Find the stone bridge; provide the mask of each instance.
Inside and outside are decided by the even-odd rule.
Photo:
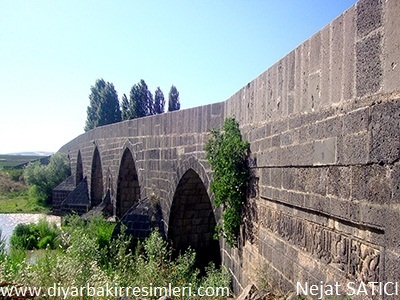
[[[347,281],[400,281],[400,0],[367,0],[359,2],[338,17],[224,102],[127,121],[96,128],[75,138],[60,149],[70,158],[73,177],[64,186],[65,196],[82,181],[87,183],[79,188],[88,191],[87,204],[89,208],[100,203],[107,193],[110,197],[113,215],[120,217],[141,199],[154,199],[161,209],[163,231],[178,250],[190,245],[203,253],[216,253],[233,275],[234,290],[238,292],[249,283],[259,284],[259,279],[266,276],[291,289],[296,282],[320,283],[339,282],[344,286]],[[238,249],[231,249],[222,238],[216,242],[211,238],[221,213],[213,207],[210,186],[212,171],[205,159],[204,145],[209,137],[208,130],[221,127],[225,118],[233,115],[239,123],[243,138],[250,142],[252,175]],[[54,203],[59,208],[62,198]]]

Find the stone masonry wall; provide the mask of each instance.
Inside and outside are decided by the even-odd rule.
[[[256,203],[257,219],[251,227],[259,230],[253,243],[244,242],[242,259],[237,251],[225,252],[225,259],[232,265],[240,265],[245,274],[238,274],[239,282],[255,281],[261,269],[276,274],[292,288],[295,281],[316,283],[352,280],[363,281],[388,281],[399,280],[400,236],[399,210],[400,104],[400,70],[398,66],[400,60],[399,1],[366,0],[359,2],[243,88],[226,102],[226,116],[234,116],[239,120],[244,136],[251,142],[253,173],[260,185]]]
[[[250,141],[252,178],[238,249],[232,249],[220,240],[222,262],[232,273],[235,293],[240,291],[249,283],[260,284],[260,279],[267,276],[276,280],[284,287],[292,289],[297,281],[309,283],[359,281],[400,281],[400,34],[400,0],[361,0],[254,80],[224,102],[119,123],[97,128],[82,135],[62,147],[60,151],[68,153],[73,171],[77,169],[78,151],[81,152],[83,171],[90,187],[94,150],[99,150],[105,194],[108,188],[115,197],[118,193],[118,177],[123,153],[127,149],[131,152],[136,169],[141,198],[154,197],[160,200],[167,236],[171,207],[179,183],[185,173],[191,169],[198,175],[212,200],[209,186],[212,176],[210,167],[206,162],[203,148],[210,129],[221,127],[225,117],[234,116],[239,122],[243,137]],[[217,223],[220,215],[219,210],[214,210]]]

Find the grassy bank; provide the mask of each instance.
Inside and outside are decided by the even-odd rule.
[[[22,178],[22,170],[8,169],[10,170],[0,169],[0,213],[28,213],[37,212],[46,213],[50,211],[50,208],[36,198],[30,191],[29,187],[25,183]]]

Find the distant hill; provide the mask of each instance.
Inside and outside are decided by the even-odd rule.
[[[38,160],[43,164],[47,164],[49,161],[49,155],[40,155],[39,156],[37,152],[27,152],[26,153],[27,154],[18,154],[17,153],[4,155],[0,155],[0,168],[22,168],[30,162]],[[28,155],[27,153],[32,153],[30,154],[32,155]]]
[[[53,152],[43,151],[35,151],[31,152],[24,152],[10,153],[5,155],[9,155],[26,156],[49,156],[53,154]]]

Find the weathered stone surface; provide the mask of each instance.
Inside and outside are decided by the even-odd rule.
[[[383,73],[381,60],[382,48],[381,50],[382,35],[379,33],[376,34],[356,43],[356,84],[357,96],[364,96],[368,94],[372,94],[378,92],[381,87],[382,83]]]
[[[361,38],[365,36],[382,25],[382,17],[383,9],[382,0],[365,0],[363,1],[359,1],[356,6],[357,33],[357,37]]]
[[[371,108],[371,118],[370,127],[371,135],[370,158],[372,162],[392,163],[400,158],[400,99],[397,99],[390,102],[375,106]]]

